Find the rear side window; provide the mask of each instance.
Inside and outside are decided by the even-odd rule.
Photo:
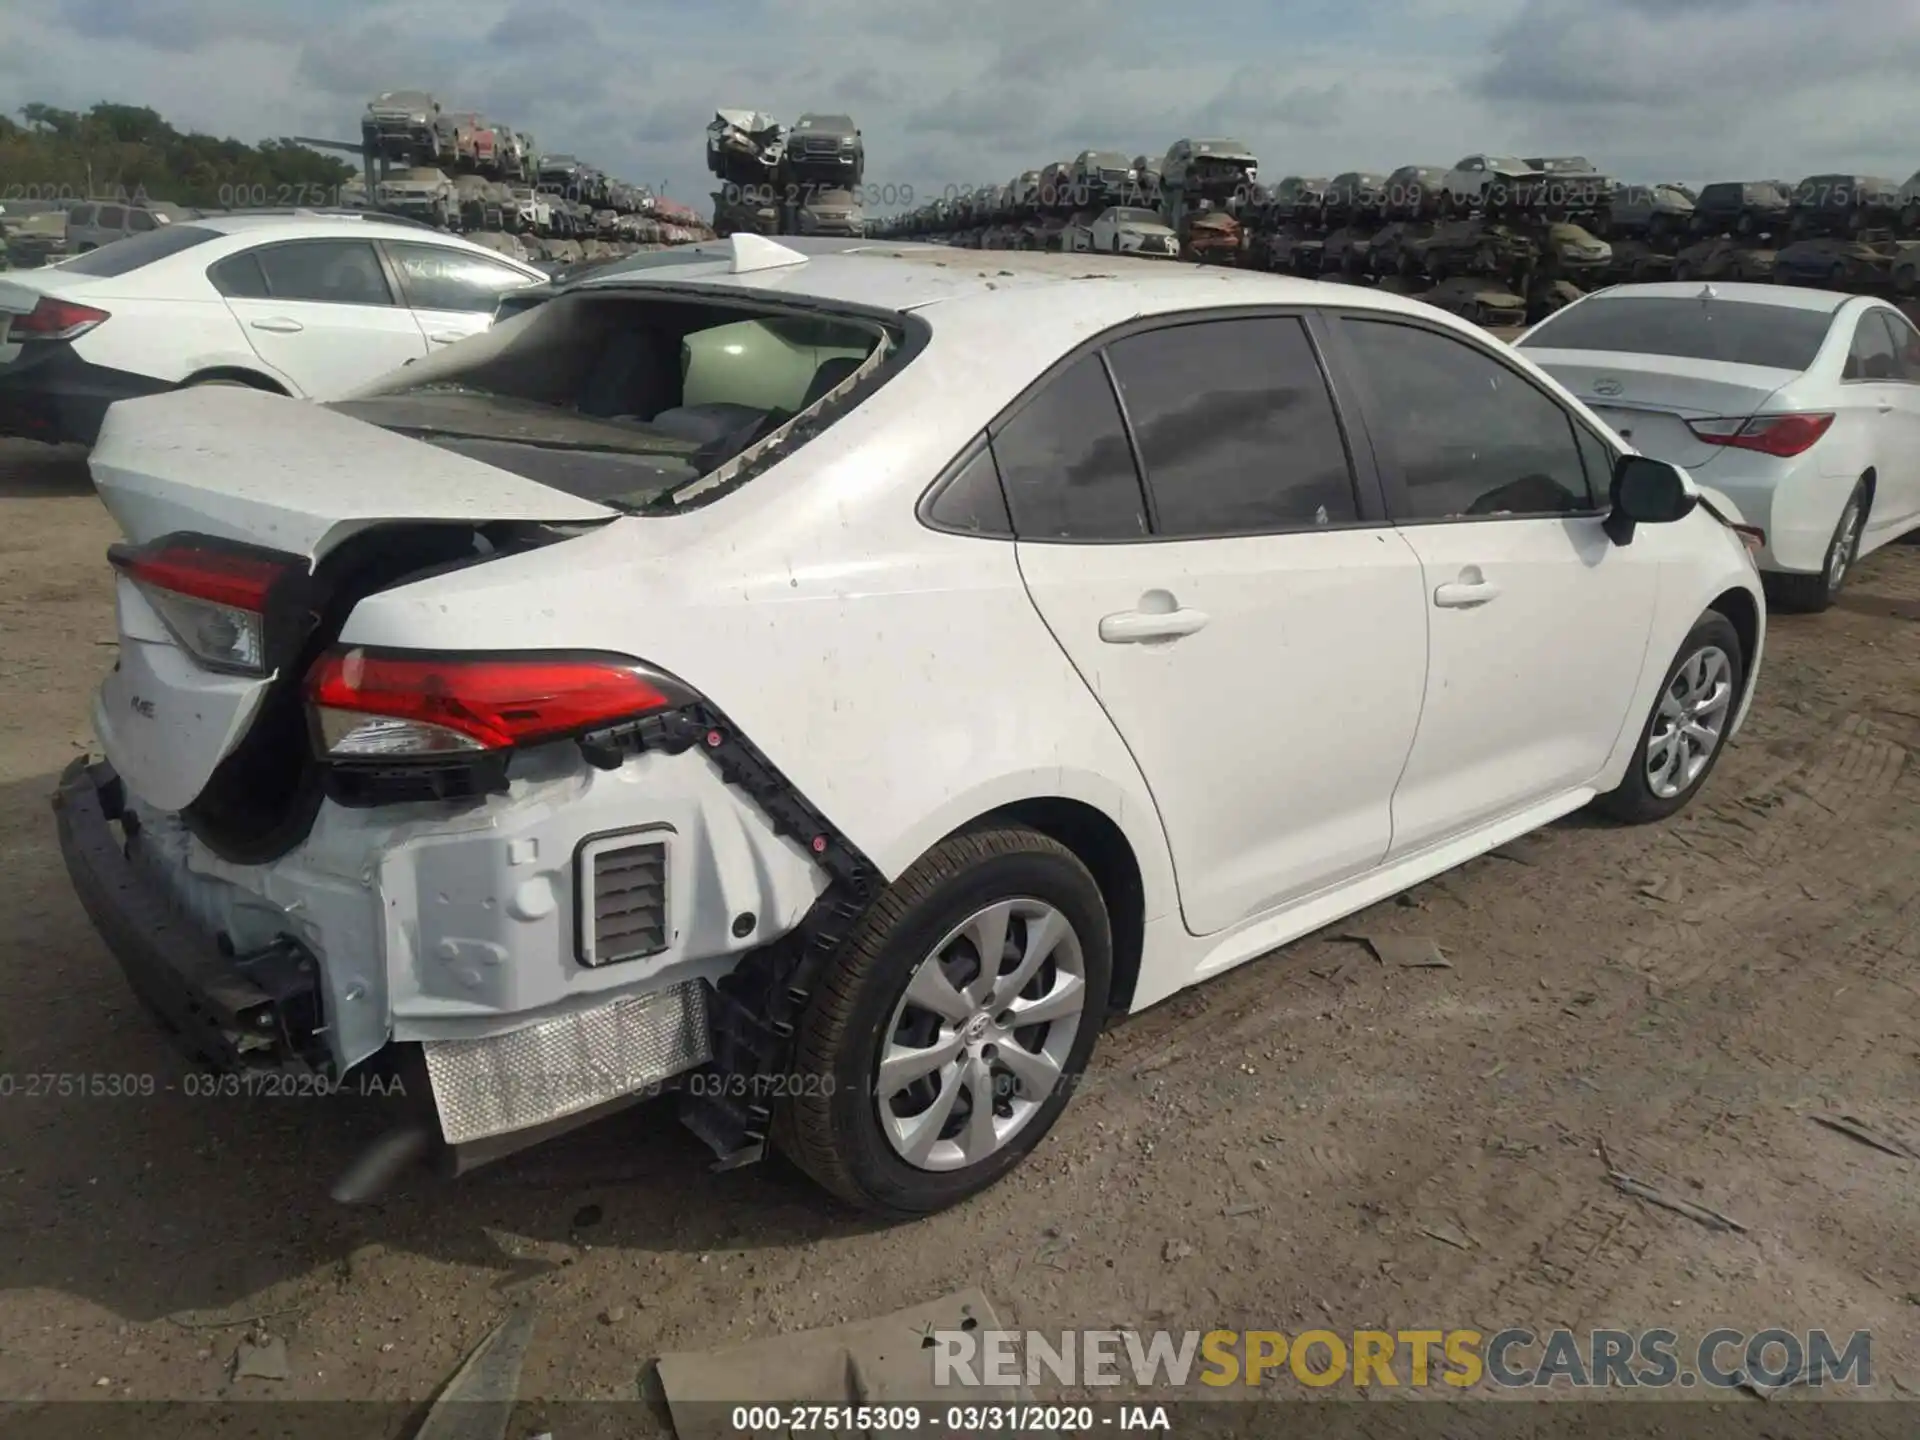
[[[69,212],[68,222],[73,226],[83,228],[92,226],[95,221],[96,207],[91,205],[82,205],[75,208]]]
[[[1903,364],[1895,346],[1893,333],[1878,311],[1868,311],[1859,317],[1852,342],[1843,368],[1843,381],[1890,382],[1901,378]]]
[[[154,262],[218,238],[218,232],[201,227],[175,224],[127,236],[62,262],[59,269],[63,272],[103,277],[122,276]]]
[[[926,513],[929,521],[943,529],[980,536],[1008,536],[1014,533],[992,451],[983,441],[974,453],[937,491]]]
[[[1108,350],[1115,380],[1132,427],[1155,510],[1155,535],[1166,538],[1270,532],[1357,522],[1358,511],[1345,447],[1331,397],[1304,328],[1298,319],[1269,317],[1225,320],[1168,327],[1118,340]]]
[[[1544,321],[1519,342],[1519,348],[1599,351],[1660,355],[1804,372],[1813,362],[1831,326],[1832,312],[1745,301],[1709,300],[1679,296],[1595,296]]]
[[[208,268],[208,279],[223,296],[234,299],[268,299],[270,295],[257,253],[251,251],[227,257]]]
[[[99,227],[109,229],[123,229],[126,224],[126,210],[119,206],[104,206],[100,208],[97,223]]]
[[[388,251],[394,260],[410,304],[417,309],[493,314],[502,295],[533,283],[527,276],[507,265],[449,247],[414,243],[388,242]]]
[[[395,303],[374,245],[364,240],[311,240],[266,246],[256,252],[271,297],[277,299],[341,304],[385,306]]]
[[[1088,354],[1052,380],[998,432],[991,443],[1017,536],[1031,540],[1128,540],[1146,537],[1148,527],[1143,495],[1119,408],[1100,356]]]
[[[1911,383],[1920,383],[1920,331],[1903,315],[1889,311],[1879,311],[1880,315],[1894,334],[1896,350],[1901,360],[1900,380]]]

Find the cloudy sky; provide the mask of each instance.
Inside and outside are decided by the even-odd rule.
[[[33,99],[79,109],[101,98],[152,106],[178,125],[251,139],[292,134],[355,138],[360,110],[376,89],[429,88],[450,108],[476,108],[625,178],[705,203],[703,128],[717,106],[763,109],[788,122],[807,108],[851,111],[866,134],[870,199],[995,182],[1089,147],[1159,154],[1180,135],[1227,134],[1250,143],[1268,176],[1452,162],[1468,151],[1583,153],[1623,179],[1689,181],[1842,171],[1909,177],[1920,165],[1920,0],[1251,0],[500,0],[0,0],[0,104],[12,111]]]

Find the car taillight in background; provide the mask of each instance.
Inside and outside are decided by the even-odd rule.
[[[136,586],[177,642],[205,669],[264,678],[270,668],[273,613],[287,608],[277,599],[305,575],[305,565],[296,557],[201,537],[168,535],[140,548],[116,544],[108,550],[110,563]]]
[[[111,318],[110,312],[44,295],[29,314],[13,316],[10,332],[12,340],[35,340],[68,341],[84,334]]]
[[[316,661],[305,682],[322,755],[336,759],[429,759],[512,749],[516,746],[577,735],[677,708],[696,698],[678,682],[624,656],[595,654],[437,655],[338,646]]]
[[[1835,417],[1832,413],[1789,413],[1784,414],[1715,418],[1687,421],[1689,428],[1700,439],[1711,444],[1749,450],[1781,458],[1797,457],[1813,446],[1830,428]]]

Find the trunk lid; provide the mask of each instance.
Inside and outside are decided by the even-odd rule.
[[[1764,410],[1772,396],[1799,376],[1795,371],[1674,357],[1594,351],[1525,348],[1527,356],[1567,388],[1641,453],[1694,471],[1707,466],[1727,449],[1701,440],[1686,424],[1691,420],[1752,415]]]
[[[617,512],[478,461],[383,430],[310,403],[242,388],[215,386],[121,402],[110,409],[89,462],[102,501],[129,542],[137,545],[182,532],[279,551],[307,571],[363,530],[411,522],[601,522]],[[245,737],[270,689],[298,677],[225,674],[202,668],[176,639],[144,592],[123,575],[115,583],[120,658],[96,697],[93,722],[107,756],[137,795],[168,810],[182,809],[198,797],[217,768]]]

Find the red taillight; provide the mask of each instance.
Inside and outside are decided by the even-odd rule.
[[[317,660],[307,678],[307,696],[315,712],[324,753],[337,758],[418,758],[465,751],[493,750],[580,733],[675,708],[693,698],[678,683],[625,657],[598,655],[469,656],[381,653],[338,647]]]
[[[1756,416],[1750,418],[1730,417],[1687,421],[1695,436],[1707,443],[1754,451],[1781,458],[1790,458],[1801,454],[1813,446],[1830,428],[1835,417],[1832,413],[1794,413]]]
[[[10,337],[17,340],[46,340],[61,341],[74,339],[111,318],[109,312],[44,295],[31,312],[13,318]]]
[[[302,568],[298,559],[249,548],[184,538],[164,537],[144,547],[113,546],[109,551],[110,563],[135,584],[178,643],[206,668],[258,676],[268,671],[268,615],[275,590]]]
[[[122,572],[138,582],[213,603],[263,613],[272,587],[287,575],[290,564],[252,553],[198,545],[187,541],[162,541],[142,549],[110,551],[110,559]]]

